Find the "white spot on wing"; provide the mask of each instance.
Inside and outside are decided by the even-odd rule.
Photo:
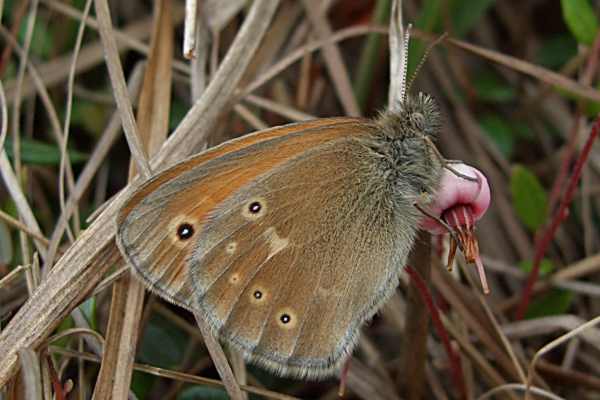
[[[271,258],[289,245],[289,239],[285,238],[281,238],[277,233],[275,227],[270,227],[265,231],[264,235],[270,246],[268,255],[267,260]]]
[[[237,242],[233,241],[227,244],[226,250],[227,254],[234,254],[237,248]]]

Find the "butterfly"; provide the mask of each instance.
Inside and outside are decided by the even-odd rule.
[[[216,336],[243,355],[249,361],[283,376],[314,379],[333,375],[353,351],[362,325],[374,315],[395,290],[423,216],[413,204],[426,205],[435,194],[444,168],[443,161],[433,143],[440,127],[440,113],[433,99],[427,95],[408,96],[395,111],[387,111],[373,119],[351,118],[324,118],[262,130],[224,143],[185,160],[151,178],[135,191],[120,210],[117,220],[117,243],[123,255],[148,288],[169,301],[195,312],[207,321]]]

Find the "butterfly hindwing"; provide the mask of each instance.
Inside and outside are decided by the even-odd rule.
[[[360,325],[373,314],[398,283],[398,276],[413,239],[416,223],[409,218],[398,220],[383,188],[372,184],[370,163],[361,163],[360,158],[372,156],[361,141],[359,135],[346,135],[302,154],[260,175],[231,195],[210,212],[199,237],[208,239],[199,241],[190,259],[190,272],[200,311],[224,340],[243,352],[247,358],[283,375],[317,377],[331,375],[353,348]]]

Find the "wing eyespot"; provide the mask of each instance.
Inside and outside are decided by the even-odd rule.
[[[249,294],[250,298],[250,303],[251,303],[257,306],[264,305],[268,303],[269,295],[268,291],[262,287],[260,286],[255,286],[250,290]]]
[[[169,222],[165,232],[169,232],[168,236],[172,244],[179,249],[185,249],[189,244],[189,239],[193,238],[197,234],[198,224],[198,220],[191,215],[181,214],[172,218]]]
[[[179,239],[183,241],[186,240],[190,239],[194,234],[195,233],[193,225],[190,224],[186,222],[180,224],[177,228],[177,235]]]
[[[280,328],[287,329],[293,329],[297,324],[297,319],[295,313],[290,310],[286,308],[286,309],[282,310],[277,313],[277,323]]]
[[[248,209],[250,213],[255,214],[259,213],[262,207],[261,203],[258,201],[254,201],[249,205]]]
[[[288,313],[286,315],[285,313],[280,316],[280,320],[282,324],[287,324],[291,322],[291,318]]]
[[[267,208],[266,201],[262,198],[252,198],[244,205],[242,210],[242,214],[245,219],[253,221],[258,219],[262,217],[266,214]]]

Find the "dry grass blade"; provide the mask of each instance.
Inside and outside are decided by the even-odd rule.
[[[535,79],[566,90],[583,98],[595,101],[600,101],[600,92],[591,87],[583,85],[576,81],[550,70],[510,56],[456,39],[448,38],[446,41],[456,47],[470,52],[479,56],[530,76]]]
[[[394,388],[393,382],[387,380],[376,374],[375,370],[366,366],[356,359],[350,359],[351,365],[348,371],[347,381],[347,385],[351,392],[356,393],[360,398],[374,400],[396,400],[400,399]]]
[[[527,386],[523,384],[518,384],[515,383],[511,384],[507,384],[501,385],[490,390],[476,399],[479,400],[484,400],[488,399],[493,398],[499,394],[505,392],[524,392],[527,390]],[[548,391],[541,388],[535,387],[531,387],[530,390],[533,394],[540,396],[541,398],[545,398],[553,400],[565,400],[564,398],[556,395]]]
[[[585,323],[585,320],[575,315],[554,315],[552,316],[543,317],[510,323],[506,323],[502,327],[503,332],[509,337],[513,339],[517,339],[550,334],[554,334],[558,331],[571,331],[576,329]],[[581,339],[600,351],[600,329],[591,327],[579,334]]]
[[[66,206],[65,201],[65,190],[64,186],[65,180],[65,175],[70,169],[71,163],[67,148],[69,137],[71,117],[73,102],[73,89],[76,72],[76,66],[80,50],[82,45],[85,28],[85,21],[89,14],[91,8],[92,0],[87,0],[84,9],[82,22],[80,23],[73,52],[73,59],[69,71],[67,86],[67,95],[65,111],[65,121],[63,125],[63,132],[60,147],[61,154],[59,170],[59,200],[62,213],[64,214]],[[74,224],[75,235],[79,234],[80,224],[79,215],[76,209],[74,216]],[[73,191],[74,187],[72,172],[68,172],[70,190]],[[51,266],[53,260],[48,262]]]
[[[106,62],[110,76],[116,102],[121,116],[123,129],[128,142],[132,156],[135,161],[141,175],[147,179],[151,176],[151,171],[146,152],[145,152],[138,136],[138,128],[133,113],[133,109],[127,90],[123,70],[121,63],[115,38],[112,34],[112,23],[110,15],[110,11],[106,0],[95,0],[95,4],[96,12],[99,24],[99,30],[101,37],[105,54]]]
[[[206,15],[206,21],[208,21],[210,28],[213,32],[221,31],[224,27],[245,5],[245,0],[230,0],[226,2],[219,0],[205,0],[202,5],[202,10]]]
[[[20,309],[0,336],[0,353],[4,355],[0,362],[0,386],[3,386],[15,370],[18,349],[40,343],[60,321],[101,279],[108,268],[108,264],[117,260],[119,255],[113,241],[115,232],[114,220],[116,213],[123,201],[132,192],[132,186],[128,185],[74,243],[57,263],[33,295]],[[151,160],[154,167],[165,166],[187,155],[214,127],[218,118],[225,109],[241,76],[265,32],[278,5],[278,1],[259,0],[254,2],[236,39],[231,46],[214,79],[207,89],[157,155]],[[188,134],[194,130],[194,135]]]
[[[0,149],[4,149],[4,146],[7,135],[8,129],[8,114],[6,98],[3,84],[0,80],[0,112],[2,113],[0,121]]]
[[[182,52],[185,58],[192,59],[196,57],[196,43],[198,24],[198,4],[197,0],[186,0],[185,5],[184,37]]]
[[[11,272],[4,276],[0,280],[0,289],[12,282],[14,280],[18,278],[21,272],[26,270],[30,266],[26,266],[20,265],[16,267],[11,271]]]
[[[493,326],[496,333],[499,337],[503,345],[512,361],[514,366],[518,373],[522,383],[526,382],[526,377],[520,362],[517,357],[511,345],[506,336],[502,330],[497,320],[485,299],[482,295],[478,294],[478,298],[489,319]],[[475,286],[472,283],[471,281],[471,286]]]
[[[357,26],[340,30],[325,38],[318,40],[312,41],[301,47],[295,50],[280,60],[259,76],[243,90],[242,96],[254,91],[263,85],[275,76],[280,73],[294,63],[302,59],[306,54],[320,49],[330,44],[336,43],[356,36],[365,35],[369,33],[386,33],[388,28],[375,26]]]
[[[409,31],[404,26],[402,14],[402,1],[397,0],[393,0],[391,13],[389,33],[388,37],[390,53],[390,84],[388,98],[388,108],[391,110],[396,110],[397,106],[403,101],[407,90],[406,86],[408,58],[407,48]]]
[[[28,400],[44,400],[42,385],[42,376],[40,368],[40,360],[37,355],[36,352],[30,349],[21,349],[19,352],[19,357],[21,368],[22,380],[25,393],[25,398]]]
[[[160,377],[182,381],[188,383],[192,383],[215,386],[216,387],[223,387],[223,383],[218,380],[197,376],[142,364],[134,364],[134,370],[143,372]],[[245,391],[262,396],[269,399],[280,400],[297,400],[296,397],[286,395],[260,388],[251,386],[244,385],[240,387]],[[100,358],[92,354],[69,350],[63,348],[51,346],[49,350],[53,353],[79,358],[94,362],[100,362]]]
[[[544,346],[539,350],[537,351],[530,364],[528,369],[527,380],[527,388],[525,394],[525,399],[528,400],[531,398],[530,389],[531,388],[536,364],[541,357],[550,351],[564,343],[570,339],[579,335],[600,322],[600,316],[599,316],[581,325]]]
[[[315,116],[305,113],[291,107],[272,101],[268,99],[250,94],[243,99],[247,102],[257,106],[273,112],[285,117],[292,121],[304,121],[313,119],[317,118]]]
[[[269,126],[245,106],[241,104],[236,104],[233,108],[235,112],[255,130],[260,130],[267,129]]]
[[[346,115],[353,116],[360,116],[361,114],[359,107],[353,92],[352,87],[347,69],[344,64],[340,49],[332,42],[324,45],[323,52],[331,78],[337,91],[338,97],[343,106]],[[322,38],[327,38],[331,37],[333,33],[329,24],[325,16],[321,10],[320,1],[308,0],[303,0],[305,10],[314,28],[317,37]]]
[[[205,344],[218,372],[229,395],[235,400],[242,400],[246,397],[242,393],[224,353],[219,343],[213,335],[211,328],[201,315],[194,313],[197,324],[201,332],[205,342]]]
[[[135,279],[130,275],[125,275],[114,284],[107,333],[107,342],[93,400],[107,400],[115,398],[126,398],[130,390],[135,350],[138,340],[145,290],[141,281]],[[172,76],[171,64],[173,57],[173,34],[171,1],[163,0],[155,4],[155,23],[151,43],[151,50],[140,95],[137,119],[140,128],[139,135],[144,149],[151,157],[160,148],[167,136],[170,105]],[[130,165],[130,180],[135,176],[136,166],[132,161]]]
[[[151,29],[151,18],[146,18],[135,22],[129,25],[122,31],[115,31],[116,36],[121,39],[119,43],[119,50],[123,51],[129,48],[133,48],[146,55],[148,51],[148,46],[142,44],[141,39],[145,39],[150,35]],[[52,87],[66,80],[72,60],[72,54],[68,54],[53,59],[37,67],[43,84],[48,87]],[[81,49],[76,68],[77,73],[85,72],[98,65],[103,61],[103,49],[101,41],[96,41],[88,44]],[[70,9],[68,5],[54,1],[49,1],[48,5],[60,12],[65,12],[69,15],[81,20],[82,15],[78,12],[74,15],[68,12]],[[27,80],[23,82],[22,95],[25,98],[33,95],[36,91],[37,82],[31,80]],[[15,80],[6,82],[6,96],[9,101],[14,98],[16,87]],[[93,28],[97,26],[94,19],[88,18],[86,23]],[[10,36],[4,27],[0,26],[5,37]],[[180,11],[177,16],[180,20],[183,17]],[[136,47],[135,42],[140,44],[141,48]],[[189,71],[189,68],[183,68],[183,72]],[[67,11],[62,8],[67,6]]]
[[[49,246],[49,240],[43,236],[36,232],[31,230],[25,225],[4,212],[0,210],[0,220],[1,220],[32,237],[34,239],[42,242],[44,246]]]
[[[111,147],[118,138],[118,136],[121,131],[121,121],[118,112],[114,113],[89,159],[81,172],[66,204],[64,210],[56,224],[50,240],[52,244],[49,248],[48,253],[48,259],[53,259],[59,243],[59,238],[62,236],[68,220],[75,209],[80,198],[87,189],[92,181],[98,169],[106,157]],[[142,82],[143,63],[139,62],[133,69],[128,86],[129,94],[133,102],[136,99]]]
[[[77,335],[78,336],[87,336],[91,337],[94,342],[102,349],[105,343],[104,339],[101,334],[91,329],[85,328],[71,328],[65,330],[50,337],[47,340],[44,344],[44,347],[51,343],[66,337]],[[98,352],[102,354],[102,351]]]
[[[475,314],[471,308],[472,302],[469,301],[464,290],[459,287],[460,285],[452,280],[445,274],[435,267],[432,272],[433,283],[440,293],[446,300],[461,316],[467,326],[473,330],[475,334],[493,355],[496,361],[511,378],[513,380],[519,380],[519,375],[515,370],[511,360],[506,355],[486,327],[481,324],[485,321],[482,314]]]
[[[462,334],[456,326],[451,323],[449,319],[442,315],[442,319],[446,328],[456,340],[465,353],[471,360],[477,368],[478,373],[487,381],[490,386],[496,386],[506,384],[505,380],[502,375],[491,363],[488,359],[481,351],[473,345],[471,339]],[[518,400],[517,396],[509,392],[508,397],[514,400]]]
[[[43,236],[42,232],[30,206],[23,192],[6,154],[5,150],[2,150],[0,154],[0,173],[8,190],[16,206],[20,216],[23,220],[31,233],[35,234],[38,238]],[[38,239],[35,239],[36,247],[42,255],[42,258],[45,258],[46,252],[46,244]]]

